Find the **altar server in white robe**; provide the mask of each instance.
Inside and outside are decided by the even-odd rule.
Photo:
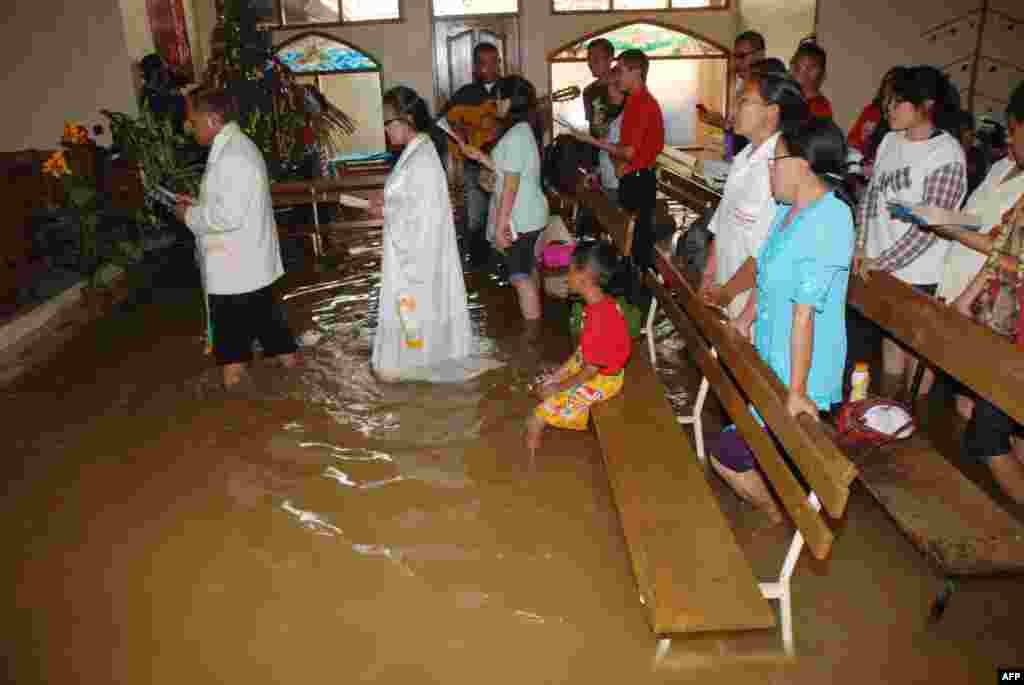
[[[221,91],[203,91],[192,96],[188,103],[188,123],[197,141],[210,149],[198,199],[183,194],[178,197],[177,216],[195,235],[213,335],[213,351],[227,388],[243,380],[245,367],[253,358],[253,342],[260,341],[265,358],[274,358],[285,367],[294,367],[300,362],[296,343],[273,285],[284,273],[269,189],[267,169],[261,152],[235,122],[238,107],[233,97]]]
[[[425,102],[412,90],[401,85],[386,92],[383,104],[385,131],[390,145],[403,150],[385,185],[383,196],[372,201],[370,212],[384,218],[382,246],[382,278],[377,325],[372,354],[372,369],[382,381],[460,382],[478,374],[490,366],[474,354],[474,340],[470,324],[464,278],[458,248],[447,179],[432,133],[436,133]]]

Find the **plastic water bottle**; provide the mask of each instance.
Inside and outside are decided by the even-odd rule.
[[[415,310],[415,300],[410,296],[400,296],[398,302],[398,310],[401,324],[405,338],[406,346],[410,348],[417,349],[423,346],[422,334],[420,330],[414,314]]]
[[[867,397],[870,378],[869,367],[866,362],[857,362],[851,374],[851,387],[849,400],[852,402],[866,399]]]

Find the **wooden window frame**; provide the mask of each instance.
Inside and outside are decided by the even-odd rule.
[[[702,34],[660,21],[631,18],[630,19],[594,30],[561,45],[546,55],[548,93],[553,91],[553,68],[555,64],[586,63],[586,58],[557,58],[558,54],[576,44],[636,23],[645,23],[687,35],[707,43],[723,51],[723,55],[695,55],[648,57],[649,61],[682,60],[726,60],[726,84],[724,98],[727,112],[732,104],[732,89],[728,84],[732,82],[733,74],[731,50],[717,41]],[[610,14],[606,11],[568,12],[558,14],[578,14],[589,13]],[[553,133],[553,116],[549,113],[548,124]]]
[[[556,10],[555,5],[555,0],[550,0],[550,11],[552,15],[560,16],[577,15],[595,15],[608,14],[629,15],[659,13],[697,13],[720,12],[732,9],[732,0],[722,0],[721,6],[689,8],[674,8],[670,7],[671,0],[664,0],[667,6],[663,8],[643,9],[614,9],[614,0],[609,0],[610,8],[605,10]]]
[[[488,13],[482,13],[455,15],[437,15],[435,9],[434,0],[430,0],[430,10],[431,22],[466,19],[479,19],[498,18],[517,17],[521,16],[523,0],[516,0],[517,8],[516,12]]]
[[[276,21],[266,24],[269,29],[276,30],[308,29],[325,28],[335,28],[345,26],[357,26],[404,23],[406,19],[406,0],[398,0],[399,18],[383,19],[355,20],[342,20],[329,22],[286,23],[283,6],[281,0],[274,0],[274,9]]]

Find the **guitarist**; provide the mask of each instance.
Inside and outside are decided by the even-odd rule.
[[[496,86],[500,70],[500,55],[497,47],[489,43],[478,43],[473,50],[473,82],[462,87],[454,94],[445,109],[444,114],[455,130],[472,146],[486,150],[493,144],[497,136],[498,124],[496,113]],[[489,248],[485,237],[490,199],[479,183],[481,167],[478,162],[466,158],[464,165],[466,216],[465,237],[470,247],[470,261],[475,265],[485,264],[489,256]]]

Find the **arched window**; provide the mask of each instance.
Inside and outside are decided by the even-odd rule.
[[[574,85],[582,89],[594,80],[586,62],[588,44],[599,37],[610,40],[617,54],[629,49],[640,49],[651,59],[647,82],[648,87],[661,106],[666,122],[666,144],[679,147],[693,146],[698,143],[696,106],[699,102],[716,111],[724,111],[727,103],[728,50],[706,38],[666,24],[647,21],[616,25],[563,46],[549,55],[552,91]],[[555,115],[585,129],[587,125],[581,98],[570,102],[555,104]]]
[[[343,154],[359,154],[385,151],[382,104],[381,67],[378,60],[360,49],[326,34],[311,32],[296,36],[276,47],[275,56],[294,73],[298,82],[314,84],[329,101],[347,114],[358,127],[354,134],[340,138],[337,142]]]

